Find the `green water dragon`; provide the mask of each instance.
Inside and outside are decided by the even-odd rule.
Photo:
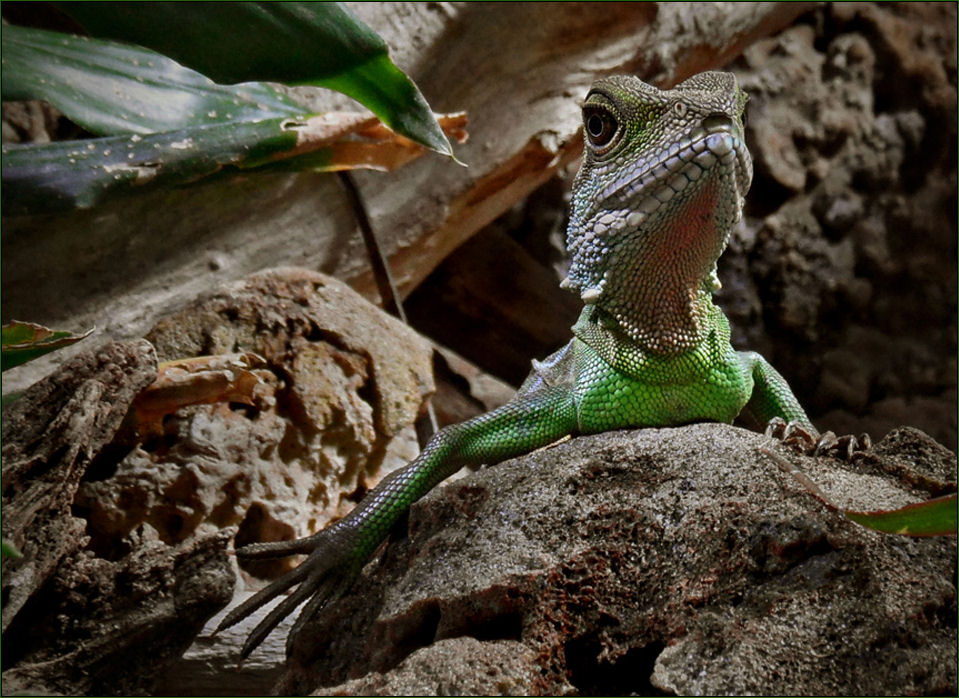
[[[762,424],[771,422],[780,437],[795,431],[818,443],[818,434],[782,376],[760,354],[732,349],[729,323],[711,296],[720,287],[715,266],[741,213],[752,176],[752,162],[744,140],[744,112],[747,98],[731,73],[705,71],[666,91],[626,75],[596,80],[583,105],[584,160],[573,184],[567,243],[571,266],[562,286],[578,293],[585,304],[568,344],[542,362],[533,361],[533,371],[510,402],[490,412],[438,431],[414,461],[387,476],[347,515],[313,536],[291,541],[255,543],[236,550],[239,558],[254,559],[308,554],[301,564],[228,613],[218,629],[229,627],[296,586],[254,629],[242,650],[244,658],[286,617],[306,601],[289,635],[291,639],[320,609],[344,593],[410,505],[463,466],[497,463],[547,445],[566,436],[626,428],[671,426],[706,420],[732,422],[745,408]]]

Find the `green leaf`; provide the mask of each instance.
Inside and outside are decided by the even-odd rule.
[[[89,131],[98,135],[145,134],[234,121],[252,121],[302,114],[307,110],[267,85],[259,83],[231,86],[217,85],[205,76],[153,51],[133,46],[34,29],[8,26],[3,29],[3,58],[2,87],[3,99],[44,99]]]
[[[403,72],[392,63],[387,54],[382,54],[332,77],[315,81],[314,84],[339,91],[355,99],[368,108],[393,130],[433,150],[452,156],[452,150],[428,104],[413,82],[409,80]],[[408,105],[403,109],[396,109],[394,105]],[[442,143],[434,133],[434,129],[442,138]]]
[[[88,336],[93,331],[92,329],[81,335],[77,335],[66,331],[54,331],[40,325],[15,321],[0,328],[0,370],[4,371],[27,362],[45,354],[77,342]]]
[[[882,510],[868,512],[844,511],[846,516],[857,523],[882,532],[914,536],[957,535],[957,495],[954,493],[922,502],[908,505],[898,509],[889,511]]]
[[[305,119],[280,118],[254,122],[227,123],[141,136],[137,134],[79,141],[66,141],[40,145],[7,145],[2,148],[3,163],[1,192],[3,215],[16,215],[93,207],[111,196],[163,186],[167,187],[188,184],[213,175],[244,170],[298,170],[331,171],[359,168],[391,170],[422,154],[424,148],[396,135],[370,115],[341,113],[321,115]],[[462,133],[464,115],[441,115],[445,127],[455,135]]]
[[[22,553],[18,550],[14,544],[6,539],[0,539],[0,557],[5,558],[21,558],[23,557]]]
[[[414,141],[443,154],[453,155],[451,148],[424,98],[412,81],[390,61],[386,42],[339,3],[258,2],[184,3],[162,2],[138,3],[111,2],[85,3],[64,2],[59,5],[96,36],[125,40],[155,49],[221,83],[263,80],[330,87],[344,93],[370,108],[385,124]]]
[[[254,83],[225,87],[150,50],[37,30],[8,27],[3,33],[4,69],[2,73],[4,96],[46,99],[90,131],[110,135],[96,140],[3,146],[2,203],[4,216],[93,207],[111,195],[153,187],[187,184],[231,168],[309,169],[323,171],[361,167],[389,170],[418,155],[420,149],[362,115],[334,114],[312,117],[302,115],[304,109],[266,84]],[[444,120],[456,131],[456,117]],[[379,132],[364,139],[363,130]]]
[[[117,136],[84,141],[65,141],[42,145],[8,145],[3,147],[2,204],[5,216],[91,207],[116,194],[158,186],[169,186],[195,181],[219,172],[226,167],[256,166],[263,163],[271,152],[292,150],[298,138],[288,118],[223,124],[147,135]]]

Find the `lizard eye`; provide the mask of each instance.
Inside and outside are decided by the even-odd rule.
[[[602,148],[606,146],[612,141],[618,130],[619,125],[615,117],[606,109],[595,105],[589,105],[583,108],[583,119],[586,134],[591,145],[597,148]]]

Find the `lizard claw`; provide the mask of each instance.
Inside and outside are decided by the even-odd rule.
[[[792,447],[801,453],[815,457],[828,456],[847,461],[851,461],[856,453],[868,450],[873,446],[870,436],[864,433],[859,436],[849,435],[837,436],[833,431],[827,431],[816,437],[800,424],[794,421],[788,423],[780,417],[774,417],[769,421],[765,430],[766,435],[781,441],[786,445]]]
[[[309,557],[293,570],[274,581],[228,613],[214,631],[219,632],[236,624],[294,586],[297,588],[267,614],[250,633],[240,653],[241,660],[246,658],[273,630],[303,602],[307,601],[288,636],[286,648],[289,655],[293,639],[307,621],[321,609],[344,594],[359,574],[361,567],[350,554],[348,530],[343,530],[334,525],[312,536],[294,540],[251,544],[235,550],[237,557],[243,559],[262,559],[309,553]]]
[[[810,432],[797,421],[787,422],[779,417],[774,417],[768,421],[765,431],[765,435],[778,440],[804,454],[811,454],[816,447],[817,439]]]
[[[862,433],[857,437],[851,434],[836,436],[832,431],[827,431],[818,438],[812,456],[822,455],[835,457],[841,460],[852,461],[856,453],[869,450],[872,446],[871,438],[867,433]]]

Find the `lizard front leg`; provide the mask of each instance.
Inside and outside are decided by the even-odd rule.
[[[752,377],[753,383],[752,394],[745,408],[757,419],[759,423],[765,425],[775,418],[779,418],[788,423],[794,423],[803,429],[814,439],[818,437],[818,432],[809,419],[784,378],[757,352],[736,352],[743,369]]]
[[[436,433],[419,456],[406,467],[389,474],[345,517],[312,536],[292,541],[257,543],[236,550],[239,558],[258,559],[308,553],[309,557],[295,569],[272,583],[229,613],[219,625],[218,631],[233,625],[294,586],[300,585],[261,621],[251,633],[240,653],[245,658],[287,616],[302,602],[309,600],[297,619],[287,641],[288,651],[293,637],[315,613],[347,590],[398,519],[420,498],[440,482],[466,465],[492,464],[542,447],[576,431],[577,424],[573,393],[567,386],[545,386],[516,396],[513,400],[497,409],[459,424],[448,426]]]

